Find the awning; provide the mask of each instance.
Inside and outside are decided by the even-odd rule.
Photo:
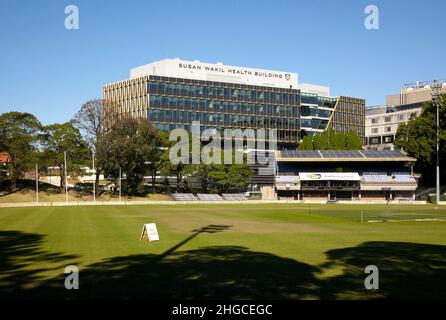
[[[299,177],[301,181],[329,181],[327,180],[334,181],[361,181],[360,177],[358,173],[299,173]]]

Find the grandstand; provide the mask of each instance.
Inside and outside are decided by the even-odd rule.
[[[363,174],[364,182],[367,183],[379,183],[377,184],[384,183],[390,183],[391,181],[391,177],[388,176],[387,173],[365,173]]]
[[[207,194],[199,193],[195,195],[191,193],[174,193],[173,195],[172,193],[172,198],[176,201],[198,201],[196,200],[205,201],[246,201],[248,200],[243,193],[232,193],[222,194],[221,196],[217,194]]]
[[[207,201],[220,201],[224,200],[219,196],[221,195],[215,194],[206,194],[198,193],[197,196],[198,200]]]
[[[222,195],[225,200],[232,201],[244,201],[248,200],[245,196],[244,194],[240,193],[236,193],[232,194],[222,194]]]
[[[174,193],[173,195],[172,193],[172,198],[176,201],[195,201],[198,199],[191,193]]]
[[[407,173],[403,173],[399,172],[400,173],[392,173],[392,177],[394,182],[399,183],[416,183],[416,181],[414,177]]]
[[[320,150],[290,150],[276,152],[276,171],[274,186],[277,198],[282,199],[309,200],[322,200],[326,201],[341,200],[415,200],[415,192],[419,175],[413,174],[413,166],[416,160],[397,150],[386,150],[382,151],[372,150]]]

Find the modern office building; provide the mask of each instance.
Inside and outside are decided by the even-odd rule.
[[[432,99],[432,90],[431,86],[435,82],[431,80],[429,81],[417,81],[416,83],[408,84],[402,86],[399,93],[388,95],[386,99],[386,106],[398,106],[409,105],[426,102]],[[446,94],[446,80],[439,80],[442,84],[442,88],[441,92]]]
[[[122,117],[148,118],[160,130],[169,131],[175,128],[190,129],[191,121],[200,121],[203,130],[208,128],[276,129],[279,145],[286,148],[295,146],[305,134],[318,134],[329,127],[342,132],[355,131],[361,138],[365,138],[365,100],[349,97],[330,97],[329,88],[310,84],[299,84],[297,73],[240,67],[228,66],[221,63],[213,64],[175,59],[165,59],[131,69],[130,79],[105,85],[103,89],[103,98],[114,106],[109,111],[109,125]]]
[[[417,82],[413,84],[409,84],[402,87],[400,93],[387,96],[387,105],[370,107],[366,108],[365,127],[365,136],[366,134],[365,145],[365,149],[388,150],[394,150],[393,144],[398,128],[401,123],[407,123],[411,117],[421,115],[423,104],[432,99],[432,87],[433,81],[426,82]],[[446,82],[443,82],[441,92],[446,94]]]

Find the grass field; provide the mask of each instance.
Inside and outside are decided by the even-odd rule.
[[[250,205],[217,205],[122,206],[13,208],[0,208],[0,298],[54,298],[58,299],[87,298],[170,298],[293,299],[446,298],[446,207],[423,206],[355,205]],[[71,264],[78,265],[80,272],[80,290],[64,290],[64,267]],[[370,291],[364,289],[364,268],[368,265],[377,265],[380,271],[380,290]],[[156,222],[161,241],[148,243],[139,241],[142,224]],[[362,210],[364,220],[392,221],[376,223],[360,222]],[[406,221],[421,218],[435,221]]]

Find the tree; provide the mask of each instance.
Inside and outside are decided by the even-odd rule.
[[[419,117],[412,116],[407,124],[401,124],[398,128],[394,144],[396,149],[401,149],[417,159],[414,169],[422,174],[422,181],[425,186],[433,186],[435,182],[436,150],[436,106],[430,101],[424,103],[422,112]],[[444,168],[446,164],[446,95],[442,95],[440,99],[440,162],[440,168]],[[441,172],[441,181],[445,181],[446,177],[446,173],[443,169]]]
[[[313,141],[313,136],[311,135],[305,135],[301,143],[299,143],[298,148],[298,150],[314,150]]]
[[[242,153],[243,163],[235,163],[238,151],[232,151],[232,164],[223,164],[225,155],[223,150],[220,152],[221,158],[221,163],[219,164],[214,163],[208,164],[203,163],[192,165],[188,165],[184,168],[183,172],[192,176],[200,181],[202,192],[208,192],[210,187],[217,188],[219,193],[228,192],[232,190],[240,190],[246,188],[247,181],[254,171],[247,166],[247,159],[246,154]]]
[[[357,134],[357,133],[353,131],[349,131],[345,136],[345,146],[347,150],[360,150],[362,147],[362,143],[361,139]]]
[[[57,123],[43,127],[45,137],[43,141],[44,150],[43,154],[49,165],[55,166],[59,167],[61,183],[60,187],[60,191],[63,192],[65,185],[65,175],[64,152],[66,152],[67,167],[66,169],[74,172],[81,170],[79,169],[90,161],[90,153],[86,141],[84,141],[78,129],[73,126],[71,122],[67,122],[62,124]]]
[[[9,153],[11,158],[11,162],[7,163],[6,167],[9,175],[11,184],[10,185],[11,191],[15,190],[17,186],[17,180],[22,177],[26,171],[33,168],[37,158],[38,146],[42,126],[35,116],[29,113],[11,112],[0,115],[0,151],[5,151]]]
[[[298,146],[298,150],[362,150],[362,143],[360,137],[354,131],[350,131],[346,134],[334,131],[333,129],[328,129],[321,133],[322,134],[312,136],[310,135],[305,136],[302,141]]]
[[[173,164],[169,158],[170,148],[174,146],[178,141],[170,141],[167,134],[161,139],[165,142],[163,145],[168,147],[164,152],[161,157],[159,163],[160,174],[167,180],[167,177],[173,175],[176,177],[176,186],[177,192],[180,188],[186,174],[190,174],[198,169],[198,167],[191,166],[190,163],[186,163],[180,162],[177,164]],[[188,137],[189,147],[189,161],[192,157],[191,153],[192,147],[192,135],[190,132]],[[186,179],[183,183],[187,183]],[[160,133],[161,136],[165,133]]]
[[[183,172],[186,174],[192,176],[197,179],[200,183],[202,192],[207,194],[209,186],[212,184],[212,179],[210,175],[211,169],[211,165],[202,163],[198,164],[187,165]]]
[[[93,99],[83,104],[80,109],[71,120],[72,124],[79,129],[84,138],[94,153],[95,153],[100,142],[101,138],[105,131],[106,111],[111,107],[111,103],[101,99]],[[104,164],[100,161],[96,161],[95,165],[96,173],[95,181],[96,185],[99,185],[99,178]],[[96,188],[96,192],[98,192],[99,188]]]
[[[238,191],[244,189],[246,185],[248,178],[253,174],[253,170],[249,169],[246,164],[228,164],[226,165],[220,164],[216,165],[211,165],[209,176],[213,181],[217,188],[220,193],[228,192],[234,190]]]
[[[124,118],[113,125],[110,130],[102,136],[101,142],[98,146],[97,153],[98,160],[102,161],[106,175],[116,180],[118,178],[120,167],[126,179],[124,186],[127,192],[132,193],[138,192],[143,183],[143,177],[149,170],[149,166],[158,160],[159,153],[157,149],[160,142],[157,129],[153,127],[147,119],[142,119]]]
[[[325,131],[321,133],[321,134],[313,136],[313,145],[315,150],[326,150],[328,146],[329,143],[327,131]]]
[[[327,133],[329,137],[328,143],[327,150],[344,150],[349,149],[346,144],[346,134],[342,133],[338,133],[333,130],[334,129],[328,129]]]
[[[168,176],[174,175],[176,178],[176,187],[177,191],[179,191],[181,183],[185,174],[187,171],[186,170],[187,164],[180,163],[176,164],[172,163],[169,158],[169,153],[167,149],[162,155],[159,162],[159,167],[160,175],[166,178],[166,180]]]
[[[168,134],[169,133],[157,131],[157,134],[154,141],[156,148],[155,146],[154,152],[152,156],[152,160],[148,163],[148,167],[151,174],[152,180],[152,189],[154,193],[155,191],[156,176],[158,171],[163,169],[165,174],[167,168],[165,167],[166,163],[166,156],[168,160],[168,147],[171,145],[169,141]],[[166,178],[167,180],[167,175]]]

